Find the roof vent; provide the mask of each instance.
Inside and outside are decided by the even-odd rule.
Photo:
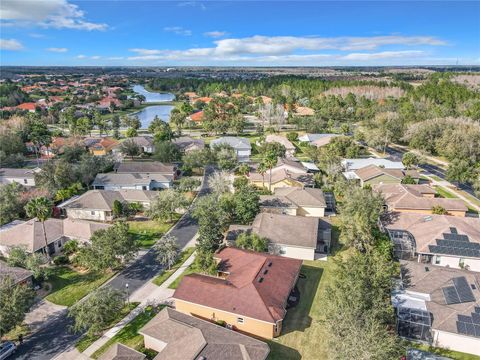
[[[428,272],[429,272],[429,267],[425,266],[425,271]]]
[[[432,217],[430,216],[425,216],[424,219],[425,222],[432,221]]]
[[[264,270],[263,274],[266,275],[268,273],[268,269]]]
[[[268,267],[271,267],[272,266],[272,262],[269,262],[268,265]]]
[[[259,283],[262,283],[264,279],[263,277],[260,277],[258,280]]]

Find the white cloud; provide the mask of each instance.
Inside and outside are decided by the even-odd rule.
[[[101,56],[95,55],[90,57],[92,58],[90,59],[92,59],[96,60],[101,58]]]
[[[178,35],[186,36],[190,36],[192,35],[192,31],[179,26],[172,26],[170,27],[164,27],[164,31],[165,31],[177,34]]]
[[[228,33],[224,31],[211,31],[209,32],[205,32],[204,35],[209,37],[216,38],[222,37],[228,35]]]
[[[406,50],[408,51],[388,51],[373,53],[351,53],[347,55],[341,57],[341,59],[346,60],[356,60],[365,61],[383,59],[399,58],[403,58],[407,57],[410,58],[417,57],[425,55],[425,51],[414,50],[410,50],[412,51]]]
[[[124,58],[125,57],[117,56],[113,56],[111,57],[107,57],[107,60],[123,60]]]
[[[37,33],[30,33],[29,35],[30,37],[39,39],[41,38],[45,38],[47,37],[43,34]]]
[[[81,59],[85,59],[86,57],[86,55],[80,54],[81,55],[77,55],[76,58]]]
[[[206,6],[203,3],[195,1],[185,1],[183,2],[179,2],[177,5],[177,6],[182,7],[198,7],[202,10],[206,10]]]
[[[18,25],[23,26],[36,25],[47,28],[55,28],[59,29],[64,28],[83,30],[105,30],[108,26],[103,23],[98,23],[90,22],[85,20],[85,14],[77,5],[68,3],[68,0],[49,0],[45,1],[35,0],[2,0],[0,3],[0,17],[3,26],[7,25],[12,26]]]
[[[161,52],[161,50],[150,49],[136,48],[131,48],[133,49],[129,49],[129,51],[137,53],[140,55],[153,55],[160,54]]]
[[[0,39],[0,48],[1,50],[5,50],[16,51],[21,50],[24,48],[22,44],[18,41],[14,39]]]
[[[62,53],[66,52],[69,50],[66,48],[61,48],[53,47],[49,47],[51,48],[47,48],[46,50],[51,52]]]

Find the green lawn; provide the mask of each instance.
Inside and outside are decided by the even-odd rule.
[[[181,252],[176,262],[172,267],[170,270],[163,271],[163,272],[152,281],[155,285],[159,286],[163,284],[174,272],[180,268],[183,264],[192,254],[195,250],[195,247],[190,247]]]
[[[269,343],[271,350],[269,357],[270,360],[324,359],[328,358],[327,348],[325,343],[328,336],[323,326],[322,322],[323,316],[322,311],[325,300],[325,289],[332,279],[332,272],[333,262],[330,258],[328,261],[304,261],[301,271],[306,277],[305,279],[299,279],[297,285],[300,292],[300,303],[295,307],[288,310],[283,326],[282,335]]]
[[[71,306],[86,295],[97,288],[113,276],[114,272],[96,273],[89,272],[87,273],[80,273],[66,266],[53,268],[48,280],[52,287],[50,294],[46,296],[47,300],[58,305]]]
[[[118,342],[142,352],[146,352],[143,345],[143,336],[138,334],[138,331],[158,313],[152,309],[154,308],[148,307],[144,312],[140,314],[117,333],[114,337],[109,340],[92,355],[92,359],[96,359],[100,356],[112,345],[117,342]],[[161,306],[160,309],[161,309],[165,306]]]
[[[126,316],[141,303],[138,302],[134,302],[124,306],[120,312],[118,312],[116,317],[112,321],[104,330],[105,331],[112,327],[116,324]],[[99,335],[89,336],[85,335],[75,345],[77,349],[81,352],[85,351],[85,350],[103,335]]]
[[[437,194],[444,198],[456,198],[458,197],[454,194],[439,186],[436,186],[434,187],[437,192]]]
[[[171,283],[168,287],[168,288],[172,289],[176,289],[185,275],[191,274],[195,272],[193,268],[192,264],[184,270],[184,272]]]
[[[418,349],[432,353],[436,354],[437,355],[447,357],[456,360],[479,360],[480,358],[479,356],[464,353],[440,348],[433,347],[423,344],[411,343],[411,346]]]
[[[175,223],[179,219],[181,215],[175,214],[173,223],[167,223],[154,220],[142,221],[128,221],[129,227],[129,231],[133,236],[138,245],[143,248],[148,248],[154,245],[156,241],[168,231]]]

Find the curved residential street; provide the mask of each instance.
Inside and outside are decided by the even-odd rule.
[[[33,360],[45,360],[53,358],[72,347],[82,334],[72,334],[67,331],[72,323],[72,319],[67,317],[67,311],[66,309],[58,313],[29,337],[18,348],[12,359]],[[125,291],[127,282],[130,295],[132,294],[155,277],[163,267],[156,261],[155,252],[151,249],[144,254],[140,256],[127,267],[107,282],[104,286],[109,286],[120,290]],[[198,230],[198,224],[191,214],[191,208],[174,226],[169,233],[176,238],[180,249],[190,242],[195,236]],[[207,167],[205,171],[205,176],[200,190],[198,196],[203,196],[209,193],[208,182],[207,180],[213,171],[213,168]]]

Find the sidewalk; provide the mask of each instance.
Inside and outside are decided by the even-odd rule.
[[[82,357],[77,356],[76,359],[85,359],[85,357],[89,357],[120,331],[125,326],[142,312],[148,306],[168,303],[175,290],[167,288],[168,286],[180,276],[189,265],[193,263],[195,256],[194,252],[185,262],[182,266],[173,273],[161,286],[157,286],[150,281],[133,293],[130,297],[130,301],[140,301],[139,306],[132,311],[123,319],[113,327],[107,331],[104,335],[90,346],[82,353]],[[192,240],[185,248],[187,247],[196,240],[197,236],[195,236]]]

